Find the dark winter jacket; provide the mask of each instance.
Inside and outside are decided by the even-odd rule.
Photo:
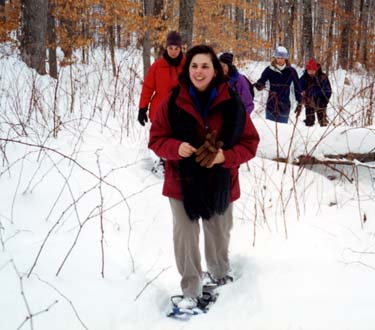
[[[326,108],[332,93],[330,82],[327,75],[323,73],[320,66],[313,77],[309,75],[306,70],[304,72],[300,79],[300,85],[304,95],[304,101],[307,107],[310,106],[316,106],[320,108]]]
[[[293,82],[295,98],[299,104],[302,100],[301,90],[297,72],[294,68],[287,64],[283,70],[279,70],[273,62],[272,64],[265,69],[261,75],[260,79],[256,82],[255,87],[259,90],[264,89],[267,81],[269,81],[270,87],[266,109],[266,118],[272,120],[280,122],[287,123],[288,121],[290,110],[290,87]]]
[[[181,72],[186,58],[181,54],[178,62],[171,64],[166,54],[152,64],[147,73],[144,80],[140,97],[139,105],[139,109],[149,107],[149,117],[152,122],[157,111],[157,109],[173,87],[177,85],[178,81],[178,76]]]
[[[236,69],[234,69],[230,74],[228,82],[231,88],[237,92],[241,97],[241,99],[244,104],[246,112],[250,114],[253,111],[254,107],[253,98],[250,92],[249,84],[245,77]]]
[[[188,142],[198,149],[204,143],[207,133],[217,130],[219,138],[227,126],[240,125],[242,128],[239,140],[229,144],[229,148],[222,147],[225,158],[225,163],[216,165],[210,169],[206,169],[208,175],[216,167],[221,167],[230,171],[230,203],[240,197],[240,191],[238,175],[238,169],[241,164],[248,161],[255,156],[259,140],[259,136],[249,116],[246,116],[241,102],[236,94],[231,94],[230,89],[227,83],[221,83],[216,90],[216,95],[210,105],[206,116],[202,116],[199,112],[188,88],[180,83],[178,97],[176,97],[173,112],[181,114],[187,118],[185,130],[192,132],[190,141],[183,141],[173,129],[174,123],[170,122],[170,107],[169,99],[165,100],[156,115],[151,127],[150,134],[149,147],[160,157],[166,159],[165,176],[163,190],[163,195],[180,200],[184,200],[184,196],[181,188],[180,161],[186,159],[179,156],[178,149],[182,142]],[[224,123],[223,110],[232,110],[233,105],[240,107],[243,113],[242,122],[234,123]],[[237,112],[234,108],[233,112]]]

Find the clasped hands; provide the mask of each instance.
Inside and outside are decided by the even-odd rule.
[[[186,142],[181,143],[179,150],[179,155],[182,157],[188,157],[195,153],[196,157],[195,161],[203,167],[210,168],[217,164],[223,163],[225,161],[225,157],[221,148],[223,145],[223,141],[216,141],[217,135],[217,131],[213,131],[212,133],[207,133],[205,141],[198,149],[196,149]]]

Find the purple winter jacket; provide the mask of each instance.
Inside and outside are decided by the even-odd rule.
[[[254,105],[252,96],[250,92],[249,85],[247,81],[243,75],[237,71],[236,69],[230,77],[228,82],[231,88],[235,90],[240,96],[243,103],[245,107],[246,112],[250,114],[253,110],[254,109]]]

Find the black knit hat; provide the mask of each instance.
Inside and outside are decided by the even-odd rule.
[[[230,65],[234,64],[233,63],[233,55],[232,53],[224,52],[226,53],[223,53],[219,56],[219,60],[224,63]]]
[[[167,47],[173,45],[177,46],[181,48],[182,44],[182,42],[180,34],[176,31],[170,31],[167,36],[166,45]]]

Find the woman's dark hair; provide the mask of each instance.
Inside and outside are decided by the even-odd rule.
[[[232,64],[227,64],[228,68],[228,75],[229,77],[233,75],[235,73],[236,69],[236,67]]]
[[[181,84],[187,85],[191,84],[189,73],[189,68],[192,60],[195,55],[200,54],[205,54],[209,55],[212,61],[213,65],[216,75],[213,79],[210,85],[216,87],[225,80],[223,71],[220,63],[215,52],[211,46],[206,45],[198,45],[191,48],[187,51],[186,56],[186,60],[181,73],[179,76],[179,80]]]

